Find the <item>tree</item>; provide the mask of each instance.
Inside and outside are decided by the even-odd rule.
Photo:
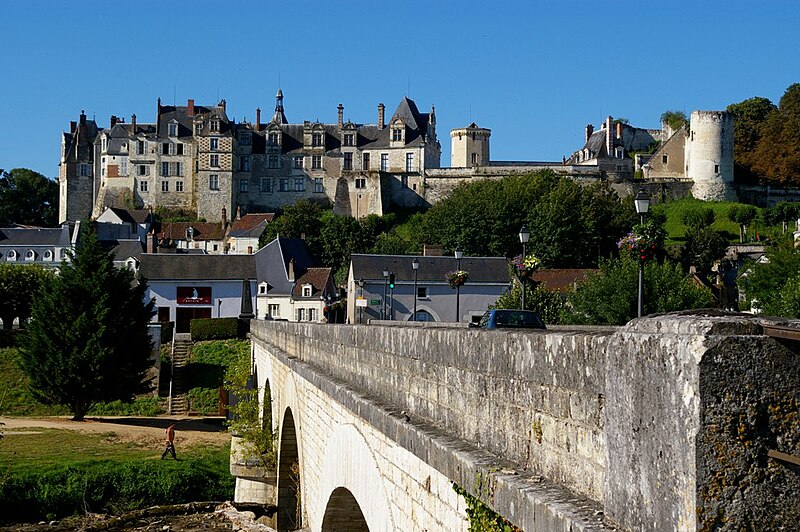
[[[699,207],[683,212],[681,218],[682,223],[691,229],[694,230],[700,229],[711,226],[715,220],[715,211],[711,208]]]
[[[724,257],[728,243],[721,233],[709,227],[699,227],[694,229],[689,228],[686,232],[685,241],[681,254],[681,260],[686,270],[694,265],[700,278],[704,278],[711,274],[714,263]]]
[[[760,307],[766,309],[775,308],[773,302],[788,280],[800,275],[800,255],[792,244],[790,237],[785,241],[769,247],[766,253],[767,261],[760,261],[746,267],[740,268],[739,281],[740,288],[750,302],[757,301]]]
[[[558,292],[549,290],[543,284],[538,284],[532,287],[530,281],[526,283],[526,310],[532,310],[537,312],[546,324],[558,324],[564,307],[564,301]],[[497,301],[491,308],[508,309],[519,309],[521,305],[522,284],[518,282],[514,282],[509,290],[503,293]]]
[[[668,110],[661,114],[661,122],[669,126],[673,131],[677,131],[683,127],[689,125],[689,120],[684,112],[671,110]]]
[[[762,136],[762,130],[768,116],[778,108],[768,99],[761,97],[754,97],[738,103],[729,105],[727,109],[734,117],[734,154],[735,174],[738,180],[757,179],[764,176],[757,176],[752,169],[755,159],[755,151]]]
[[[780,223],[782,227],[782,233],[785,234],[788,229],[788,222],[797,220],[800,215],[800,203],[794,202],[780,202],[774,207],[766,209],[763,213],[763,217],[765,225],[776,225]]]
[[[41,226],[54,226],[58,222],[57,214],[58,183],[32,170],[21,168],[17,168],[7,172],[0,169],[0,225],[15,224]]]
[[[623,258],[600,261],[600,272],[590,276],[579,285],[576,291],[568,297],[568,310],[564,316],[564,321],[569,323],[603,325],[623,325],[637,316],[638,288],[638,261],[623,257]],[[644,314],[661,313],[709,306],[713,300],[709,289],[696,285],[682,270],[680,265],[667,261],[661,263],[653,261],[645,265],[644,278]]]
[[[729,208],[727,213],[728,219],[739,225],[740,235],[740,243],[744,243],[747,232],[747,226],[757,217],[757,210],[753,205],[734,204]]]
[[[21,326],[26,322],[30,315],[32,302],[35,294],[46,278],[52,277],[52,272],[37,265],[18,265],[6,263],[0,263],[0,318],[3,322],[3,329],[11,329],[14,319],[18,318]]]
[[[762,309],[763,313],[767,315],[795,319],[800,318],[800,272],[791,277],[775,292],[763,302]]]
[[[152,344],[146,327],[153,313],[154,301],[142,302],[147,287],[145,281],[135,284],[131,270],[113,268],[113,254],[102,248],[93,229],[83,226],[75,253],[70,253],[70,261],[63,261],[58,276],[45,280],[33,303],[31,321],[21,349],[22,368],[29,377],[32,392],[42,403],[66,405],[73,414],[73,420],[81,420],[94,404],[101,401],[132,400],[135,394],[146,392],[151,386],[143,380],[149,367]]]
[[[797,133],[800,129],[800,84],[792,84],[786,91],[780,101],[778,109],[769,114],[761,130],[762,134],[754,153],[753,169],[768,182],[785,186],[797,186],[800,182],[800,137]]]

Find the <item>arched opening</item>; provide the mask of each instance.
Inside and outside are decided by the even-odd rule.
[[[348,489],[341,487],[337,487],[332,493],[328,501],[323,519],[321,530],[324,532],[329,531],[368,532],[369,528],[359,505],[352,493]]]
[[[280,445],[278,475],[278,501],[277,520],[276,524],[279,531],[294,530],[302,528],[302,512],[300,506],[300,469],[296,429],[291,409],[287,407],[280,432]]]
[[[266,379],[264,386],[261,422],[262,429],[271,431],[273,430],[272,417],[272,406],[270,382]]]
[[[432,322],[436,321],[432,314],[425,310],[418,310],[416,314],[416,321],[428,322]]]

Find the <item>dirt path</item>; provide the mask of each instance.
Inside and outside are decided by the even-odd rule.
[[[23,430],[28,431],[37,428],[61,429],[93,433],[103,433],[114,432],[119,440],[125,442],[132,441],[162,443],[164,438],[164,430],[171,422],[175,422],[175,441],[177,447],[206,443],[224,444],[230,440],[230,435],[226,431],[222,417],[137,417],[103,416],[101,417],[87,417],[85,421],[71,421],[69,417],[49,417],[43,418],[21,417],[0,417],[0,430],[7,434]]]

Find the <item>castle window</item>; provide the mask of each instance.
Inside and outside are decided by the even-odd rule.
[[[343,138],[343,145],[346,146],[354,146],[354,135],[352,134],[345,134]]]
[[[366,186],[366,179],[364,178],[359,178],[355,179],[355,188],[358,189],[364,189]]]
[[[172,137],[177,136],[178,134],[178,124],[176,123],[170,123],[169,126],[169,130],[168,135]]]
[[[343,160],[343,170],[348,170],[346,171],[352,170],[352,166],[353,154],[349,152],[343,154],[344,159]]]
[[[182,143],[179,143],[175,144],[175,153],[178,155],[183,155],[184,153],[184,146]]]
[[[414,154],[410,152],[406,154],[406,159],[405,157],[406,162],[405,167],[406,172],[411,172],[413,171],[414,159]]]
[[[314,178],[314,192],[317,193],[324,193],[323,180],[322,178]]]
[[[210,141],[210,151],[217,151],[218,149],[218,138],[211,138]]]
[[[272,179],[268,178],[262,178],[260,181],[260,192],[265,193],[272,193]]]
[[[219,176],[216,174],[210,174],[209,177],[209,190],[219,190]]]
[[[149,167],[146,165],[138,165],[138,175],[141,176],[149,175]]]
[[[167,162],[162,162],[161,165],[161,175],[164,176],[168,176],[169,174],[169,163]]]
[[[720,169],[719,165],[714,165],[714,172],[715,174],[719,174],[719,169]]]
[[[184,190],[184,182],[182,181],[176,181],[175,186],[176,193],[177,192],[183,192]]]
[[[662,155],[662,164],[665,164],[665,166],[668,162],[668,155],[664,154],[666,155]]]
[[[174,165],[174,171],[173,175],[179,176],[183,176],[183,166],[182,162],[175,162]]]
[[[165,180],[162,180],[161,183],[161,191],[164,192],[169,192],[169,182]]]
[[[313,157],[312,155],[312,169],[314,170],[318,170],[322,168],[322,156],[318,155],[314,155]]]
[[[471,156],[471,164],[476,166],[478,157],[477,158],[477,153],[472,153]]]
[[[287,178],[280,178],[279,183],[279,191],[282,192],[288,192],[289,188],[289,179]]]
[[[217,120],[211,120],[209,123],[209,130],[213,132],[215,132],[219,131],[219,121]]]
[[[139,188],[140,192],[148,192],[148,181],[140,181],[139,184]]]
[[[319,147],[323,145],[322,142],[322,134],[320,133],[313,133],[312,136],[312,146],[315,147]]]
[[[388,171],[388,154],[386,153],[381,154],[380,170],[385,172]]]
[[[141,155],[145,154],[145,150],[146,146],[145,145],[145,141],[141,140],[139,140],[137,144],[137,155]]]
[[[400,128],[393,128],[392,131],[392,141],[393,141],[397,142],[402,141],[403,134],[403,130]]]
[[[362,163],[362,170],[367,171],[369,170],[370,164],[370,153],[365,153],[363,154]]]
[[[89,176],[89,165],[87,164],[80,164],[79,166],[79,170],[80,176]]]
[[[240,184],[239,192],[243,193],[248,193],[249,191],[249,180],[247,179],[241,179],[239,184]]]
[[[243,171],[250,171],[251,168],[250,163],[250,157],[248,156],[242,156],[240,160],[240,170]]]
[[[624,149],[619,147],[615,149],[616,156],[618,159],[622,159],[623,157]]]
[[[273,146],[277,146],[279,144],[278,142],[279,138],[277,133],[269,133],[268,137],[268,141],[269,145]]]
[[[303,156],[295,156],[293,160],[295,169],[302,169],[303,167]]]
[[[305,191],[305,180],[303,177],[299,177],[294,179],[294,190],[297,192],[301,192]]]
[[[279,161],[279,157],[275,155],[270,155],[268,161],[268,167],[271,169],[276,169],[280,168]]]
[[[252,136],[250,132],[248,131],[242,131],[239,135],[239,140],[242,145],[250,145],[251,143]]]
[[[211,154],[210,156],[209,163],[211,167],[219,167],[219,155],[217,154]]]

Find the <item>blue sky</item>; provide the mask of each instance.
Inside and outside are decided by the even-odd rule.
[[[789,85],[800,80],[800,55],[797,41],[800,7],[796,2],[634,1],[577,2],[369,1],[136,1],[118,2],[21,0],[3,4],[0,57],[4,75],[0,90],[0,168],[28,167],[51,177],[57,177],[61,134],[83,109],[105,127],[111,114],[146,122],[155,121],[156,99],[184,106],[188,97],[203,105],[226,98],[229,117],[254,120],[256,107],[269,117],[279,83],[284,93],[287,118],[293,123],[305,120],[336,121],[336,105],[344,103],[346,120],[375,124],[379,101],[391,112],[404,95],[412,97],[423,112],[436,105],[443,166],[450,165],[449,130],[473,121],[492,130],[492,160],[559,160],[581,146],[586,123],[599,124],[606,115],[628,118],[632,125],[656,128],[664,110],[720,109],[755,95],[777,101]]]

